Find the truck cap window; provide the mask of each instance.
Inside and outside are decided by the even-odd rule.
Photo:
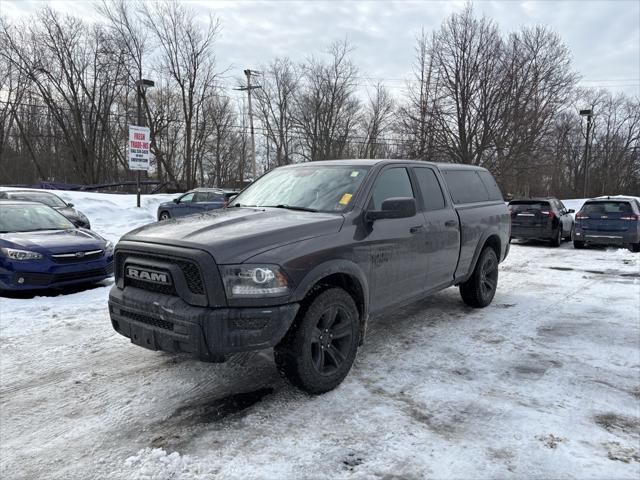
[[[370,208],[374,210],[380,210],[382,206],[382,202],[390,198],[405,197],[414,198],[413,190],[409,178],[406,168],[391,168],[382,172],[377,179],[372,194]]]
[[[485,186],[476,170],[444,170],[445,179],[455,203],[460,204],[482,202],[489,200],[489,195]]]
[[[269,207],[287,207],[297,209],[329,212],[344,211],[352,202],[352,198],[356,193],[368,171],[369,166],[337,165],[311,165],[286,167],[273,170],[253,183],[232,201],[232,206]]]

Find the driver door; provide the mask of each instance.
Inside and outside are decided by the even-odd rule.
[[[192,211],[192,205],[195,193],[196,192],[192,192],[186,194],[179,198],[178,202],[176,206],[172,212],[172,216],[176,217],[189,215]]]
[[[426,288],[424,275],[427,264],[426,232],[423,213],[418,211],[414,217],[377,220],[371,224],[367,240],[370,246],[371,264],[371,303],[372,311],[384,309],[419,295]],[[383,201],[390,198],[399,197],[416,198],[415,190],[406,167],[386,167],[380,172],[373,186],[367,206],[367,210],[380,210]]]

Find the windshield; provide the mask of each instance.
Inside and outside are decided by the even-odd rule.
[[[49,207],[44,205],[2,205],[0,212],[0,233],[21,232],[41,230],[59,230],[76,228],[65,217],[56,211]]]
[[[55,195],[41,192],[16,192],[14,193],[10,193],[9,195],[11,199],[27,201],[32,201],[42,203],[51,207],[65,207],[67,206],[65,202]]]
[[[343,211],[349,206],[369,168],[365,166],[337,166],[305,164],[304,166],[286,167],[276,169],[262,177],[245,190],[232,201],[233,206],[277,207],[330,212]]]

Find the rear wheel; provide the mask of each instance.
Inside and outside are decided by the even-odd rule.
[[[573,243],[574,249],[584,249],[585,247],[585,242],[583,241],[574,240]]]
[[[471,277],[465,282],[460,285],[460,293],[463,300],[467,305],[476,308],[480,308],[485,307],[490,304],[496,292],[498,280],[498,260],[494,249],[490,247],[486,247],[481,254]]]
[[[557,232],[555,237],[551,241],[551,246],[554,247],[558,247],[561,245],[563,237],[562,228],[561,226],[558,226]]]
[[[283,340],[274,348],[274,356],[278,369],[292,384],[309,393],[318,394],[329,391],[337,387],[347,375],[355,359],[358,346],[359,316],[354,300],[347,292],[339,288],[331,288],[321,293],[314,299],[306,310],[300,313],[294,324]]]
[[[640,241],[639,243],[631,244],[630,248],[629,249],[633,252],[637,253],[640,252]]]
[[[159,220],[167,220],[171,218],[170,214],[166,211],[162,211],[159,217]]]

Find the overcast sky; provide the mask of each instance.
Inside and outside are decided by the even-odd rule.
[[[423,26],[428,31],[438,28],[447,15],[464,7],[465,1],[374,0],[362,1],[298,1],[282,0],[260,1],[249,0],[219,1],[188,1],[198,11],[215,13],[220,19],[223,27],[217,45],[216,54],[221,67],[231,67],[230,76],[240,76],[244,68],[256,68],[277,56],[287,56],[299,60],[312,53],[318,54],[333,40],[347,38],[355,47],[353,59],[360,69],[363,85],[379,79],[394,89],[401,87],[410,72],[416,35]],[[640,96],[640,0],[572,1],[536,1],[494,0],[473,2],[475,11],[494,20],[504,33],[515,30],[524,25],[546,25],[558,32],[572,51],[575,70],[581,73],[583,86],[600,86]],[[0,13],[15,19],[28,16],[45,2],[31,0],[0,0]],[[65,0],[48,2],[60,11],[92,19],[96,18],[92,2]],[[229,78],[228,83],[232,86],[235,82]]]

